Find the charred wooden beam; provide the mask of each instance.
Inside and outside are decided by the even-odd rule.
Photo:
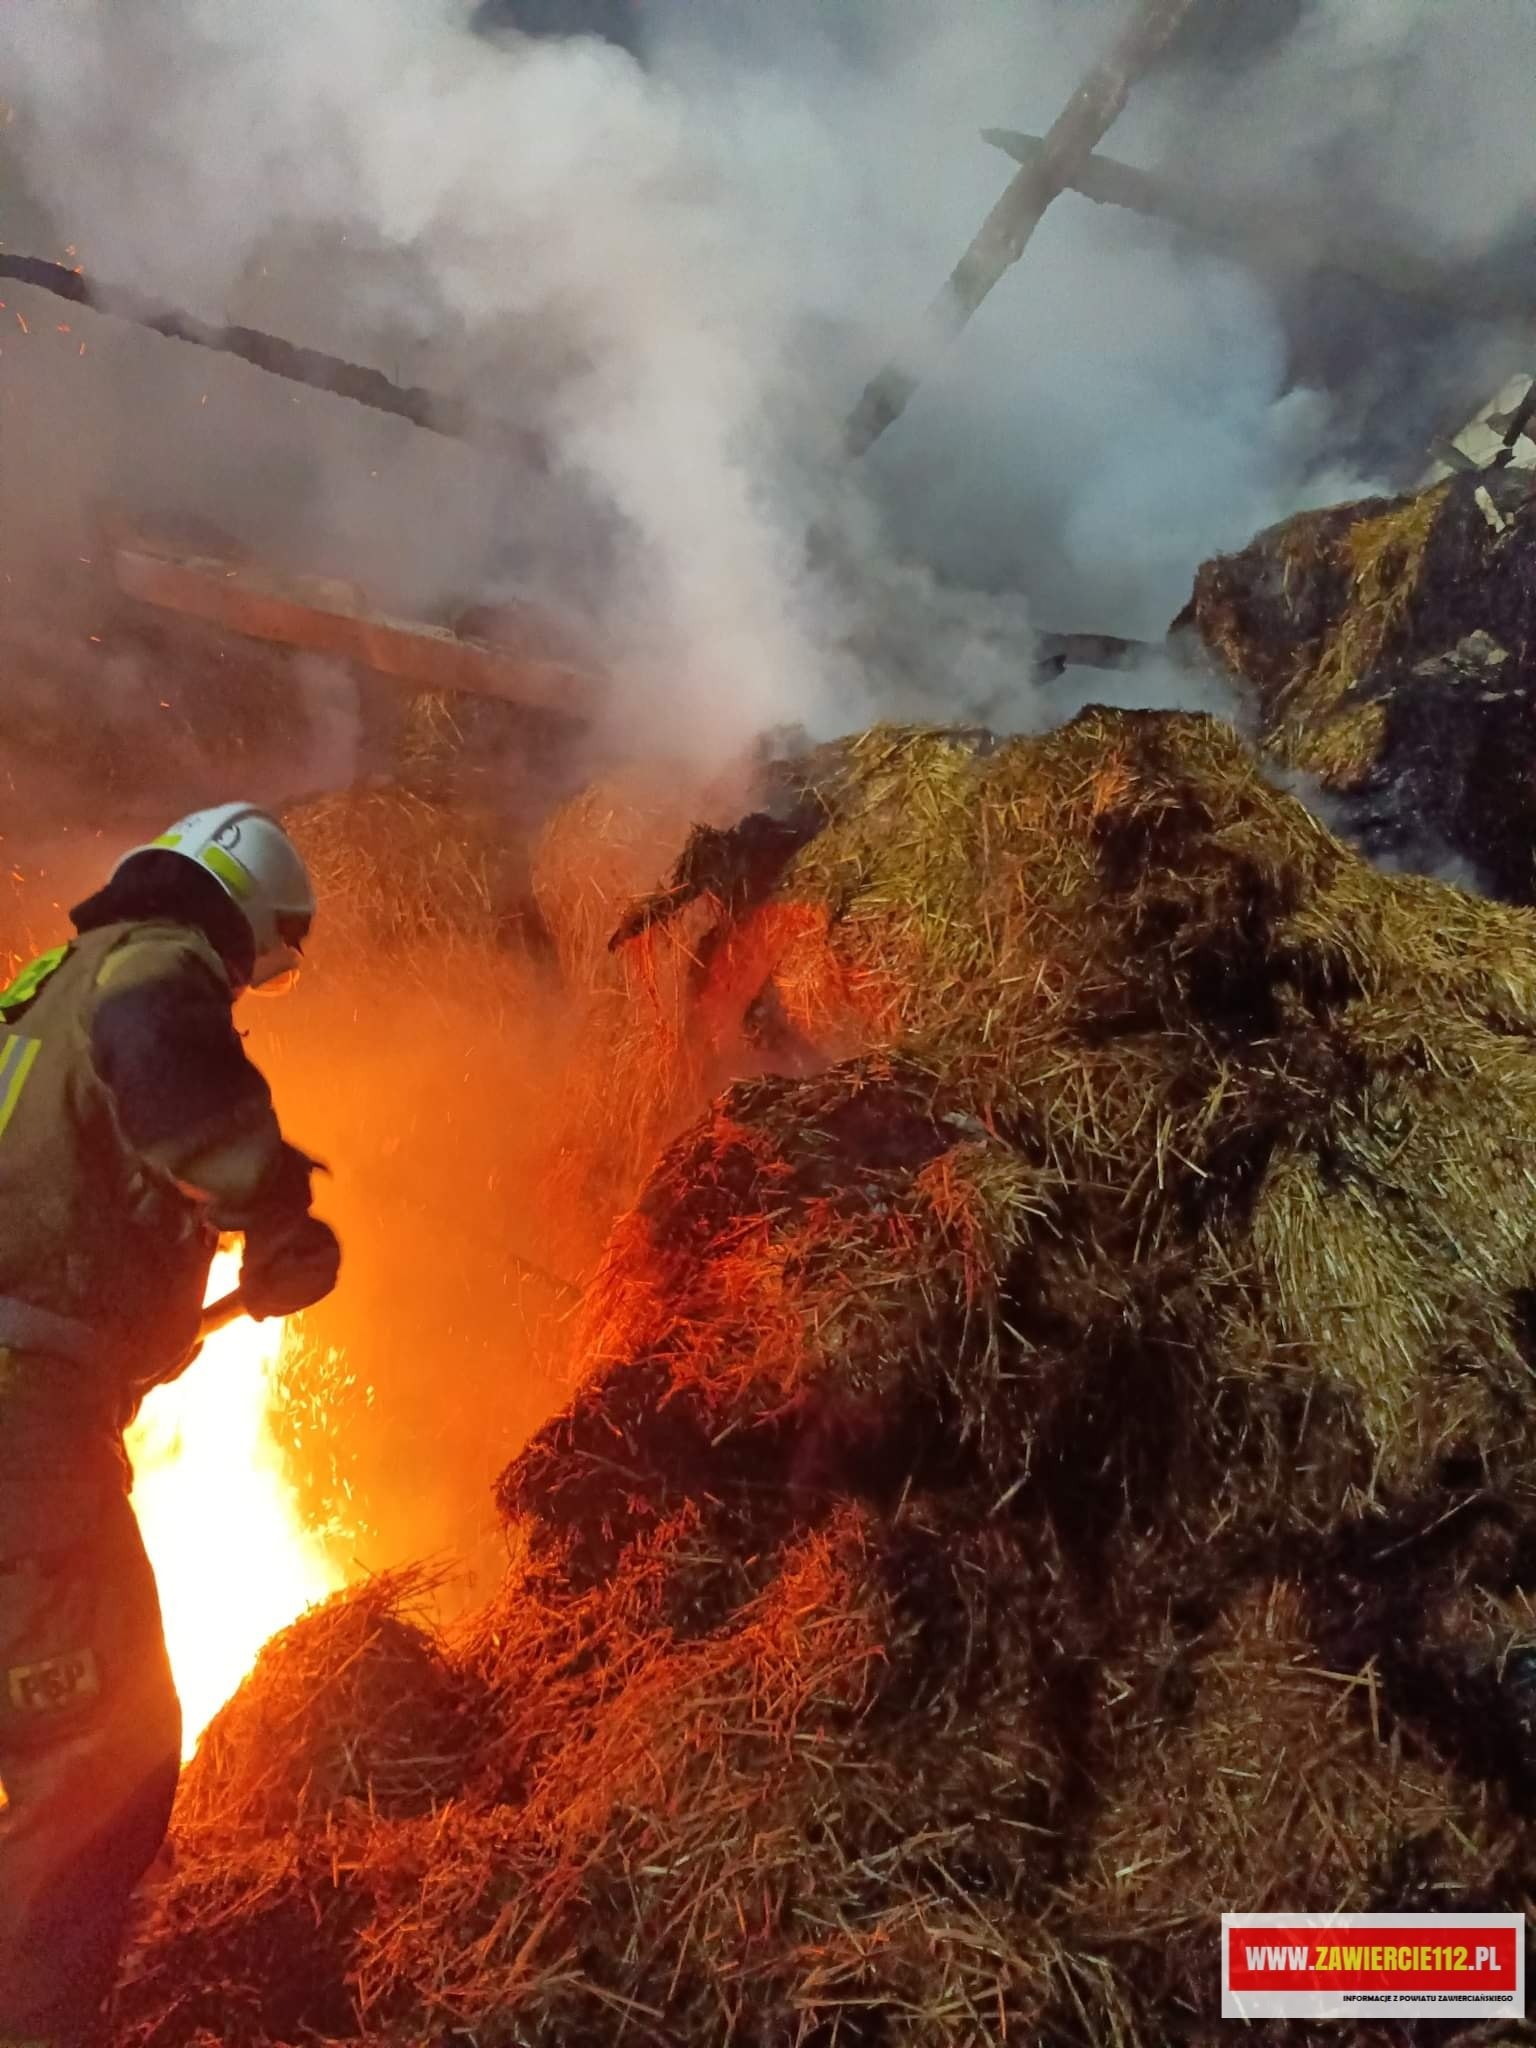
[[[1532,428],[1536,421],[1536,379],[1532,379],[1524,396],[1508,415],[1490,422],[1502,433],[1502,446],[1500,455],[1496,459],[1496,466],[1508,467],[1514,462],[1517,445],[1522,438],[1532,438]]]
[[[850,455],[862,454],[902,413],[926,371],[961,330],[1007,270],[1018,261],[1054,197],[1064,189],[1122,111],[1134,83],[1171,39],[1192,7],[1194,0],[1139,0],[1132,16],[1104,57],[1094,66],[1046,136],[1040,157],[1020,169],[983,224],[930,309],[916,339],[911,366],[891,361],[867,387],[845,427],[845,444]]]
[[[1334,222],[1266,200],[1245,198],[1239,203],[1217,191],[1159,173],[1150,173],[1096,153],[1082,159],[1066,182],[1068,188],[1092,200],[1170,223],[1224,246],[1255,267],[1325,269],[1344,273],[1395,294],[1433,304],[1457,315],[1528,319],[1536,310],[1536,296],[1527,288],[1440,264],[1405,243],[1380,236],[1355,236]],[[1023,166],[1039,165],[1048,146],[1046,138],[991,127],[982,131],[983,139]]]
[[[596,667],[548,650],[546,637],[531,618],[522,644],[499,645],[442,627],[367,610],[353,585],[310,578],[280,581],[261,569],[220,559],[168,555],[143,548],[119,547],[114,558],[116,582],[126,596],[258,639],[305,649],[358,664],[419,690],[465,692],[580,721],[592,719],[605,693]]]
[[[548,468],[548,452],[539,437],[472,410],[461,401],[421,387],[399,385],[379,371],[242,325],[215,326],[123,287],[90,282],[79,272],[45,260],[0,251],[0,277],[44,290],[75,305],[135,324],[158,335],[243,360],[264,372],[402,419],[440,435],[502,449],[537,469]]]
[[[1041,633],[1038,637],[1036,652],[1037,673],[1043,676],[1060,674],[1069,666],[1115,671],[1131,669],[1158,651],[1154,644],[1102,634],[1076,633]]]

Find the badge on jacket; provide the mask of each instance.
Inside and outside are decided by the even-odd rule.
[[[40,1662],[13,1667],[6,1674],[8,1699],[13,1709],[26,1713],[45,1713],[56,1712],[100,1693],[100,1677],[94,1652],[88,1648]]]

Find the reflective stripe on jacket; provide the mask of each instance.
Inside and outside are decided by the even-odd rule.
[[[101,927],[35,962],[0,996],[0,1344],[11,1348],[10,1371],[0,1375],[0,1472],[47,1453],[51,1422],[74,1434],[88,1413],[115,1435],[138,1387],[173,1373],[195,1341],[217,1227],[237,1228],[284,1151],[264,1081],[244,1055],[230,1018],[234,994],[219,956],[199,932],[181,925],[137,924]],[[47,1318],[58,1318],[59,1340],[47,1347]]]

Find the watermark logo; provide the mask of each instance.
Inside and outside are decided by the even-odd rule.
[[[1222,2012],[1224,2017],[1357,2018],[1375,2013],[1396,2017],[1525,2017],[1525,1922],[1523,1914],[1463,1914],[1327,1915],[1233,1914],[1222,1917]]]

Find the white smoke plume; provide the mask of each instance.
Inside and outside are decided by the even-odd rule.
[[[596,41],[476,37],[456,0],[174,0],[132,11],[95,0],[7,0],[8,183],[0,186],[0,242],[39,232],[105,278],[356,357],[543,434],[553,459],[546,476],[90,316],[3,341],[0,517],[17,561],[102,498],[145,518],[197,518],[276,559],[365,580],[385,604],[438,609],[527,593],[602,634],[630,731],[710,755],[787,719],[825,733],[892,708],[1038,727],[1054,707],[1031,683],[1031,625],[1160,638],[1202,558],[1290,511],[1383,481],[1348,445],[1359,380],[1342,397],[1295,384],[1293,331],[1272,281],[1170,229],[1067,196],[899,423],[856,472],[836,459],[839,419],[949,269],[1013,169],[978,133],[993,124],[1042,132],[1125,11],[1121,0],[846,0],[834,10],[805,0],[647,0],[647,63]],[[1187,40],[1139,89],[1107,147],[1130,160],[1387,221],[1455,254],[1484,248],[1530,203],[1536,152],[1519,98],[1536,60],[1536,18],[1526,1],[1232,0],[1198,9]],[[1205,701],[1173,664],[1160,674],[1172,701]],[[1233,20],[1269,24],[1231,55]]]

